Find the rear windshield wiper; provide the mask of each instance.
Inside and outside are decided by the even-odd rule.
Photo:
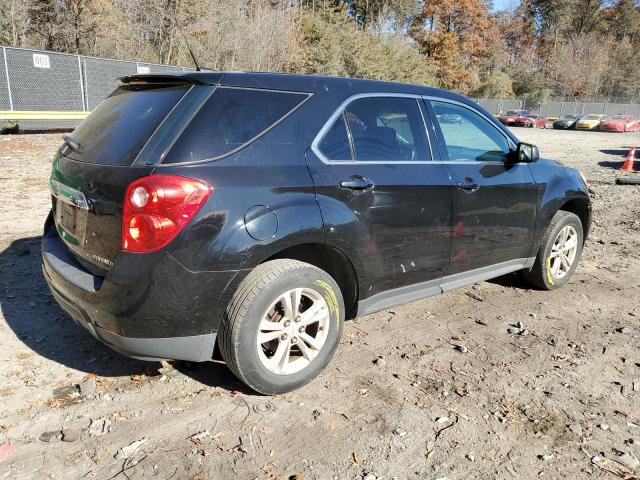
[[[66,146],[72,150],[78,153],[82,153],[82,150],[80,144],[71,137],[67,135],[63,135],[63,139]]]

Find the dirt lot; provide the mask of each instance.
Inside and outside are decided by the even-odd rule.
[[[614,186],[613,181],[629,144],[640,145],[640,135],[518,129],[521,138],[539,145],[541,154],[580,168],[591,182],[595,212],[592,232],[576,275],[568,286],[553,293],[531,290],[513,275],[348,322],[336,357],[319,379],[296,393],[269,398],[247,391],[220,363],[159,365],[129,360],[101,345],[66,317],[51,298],[40,271],[39,237],[49,202],[47,183],[50,162],[61,135],[0,136],[0,479],[80,478],[237,479],[423,479],[638,478],[629,472],[611,473],[591,461],[608,468],[624,468],[605,459],[633,464],[633,458],[616,454],[640,455],[640,186]],[[137,450],[124,448],[139,440],[144,440]],[[467,354],[453,348],[455,343],[467,346]]]

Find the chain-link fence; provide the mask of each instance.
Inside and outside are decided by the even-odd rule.
[[[163,73],[173,71],[193,70],[192,68],[128,61],[123,61],[29,49],[1,47],[0,58],[0,111],[73,112],[89,112],[115,88],[116,81],[119,77],[140,73]],[[551,117],[558,117],[569,114],[579,114],[602,113],[610,115],[619,114],[628,114],[640,117],[640,104],[628,103],[564,102],[551,100],[529,111]],[[20,129],[54,129],[75,127],[81,120],[65,120],[57,119],[39,120],[19,120]],[[524,100],[475,99],[492,114],[525,108]],[[0,129],[7,122],[0,119]]]
[[[536,108],[531,107],[527,108],[524,100],[476,99],[474,100],[481,105],[491,113],[496,115],[509,110],[527,109],[533,113],[537,113],[549,117],[560,117],[564,115],[575,114],[580,114],[585,115],[594,113],[612,115],[620,114],[640,117],[640,104],[626,103],[577,102],[548,101]]]
[[[7,47],[2,47],[0,54],[0,111],[77,112],[88,112],[94,109],[98,103],[114,90],[117,78],[138,73],[163,73],[173,71],[193,70],[189,68],[129,61],[123,61],[45,51]],[[29,120],[18,120],[21,129],[54,129],[75,127],[80,120]]]

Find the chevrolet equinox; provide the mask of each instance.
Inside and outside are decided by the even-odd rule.
[[[540,159],[536,146],[519,142],[515,135],[475,102],[452,92],[415,85],[357,79],[269,73],[190,72],[164,75],[138,75],[121,78],[117,87],[65,140],[53,160],[51,177],[52,207],[42,240],[43,271],[55,300],[79,324],[114,350],[135,358],[206,361],[220,355],[238,378],[261,394],[286,393],[312,380],[330,361],[338,345],[345,320],[516,271],[538,288],[552,290],[568,282],[576,267],[590,226],[591,209],[587,185],[579,172],[551,160]]]

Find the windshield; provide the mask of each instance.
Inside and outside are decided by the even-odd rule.
[[[584,120],[597,120],[601,117],[598,115],[592,114],[584,117]]]
[[[566,115],[562,117],[562,119],[567,120],[575,120],[577,117],[573,115]]]
[[[625,120],[625,117],[621,115],[615,115],[610,118],[612,120]]]

